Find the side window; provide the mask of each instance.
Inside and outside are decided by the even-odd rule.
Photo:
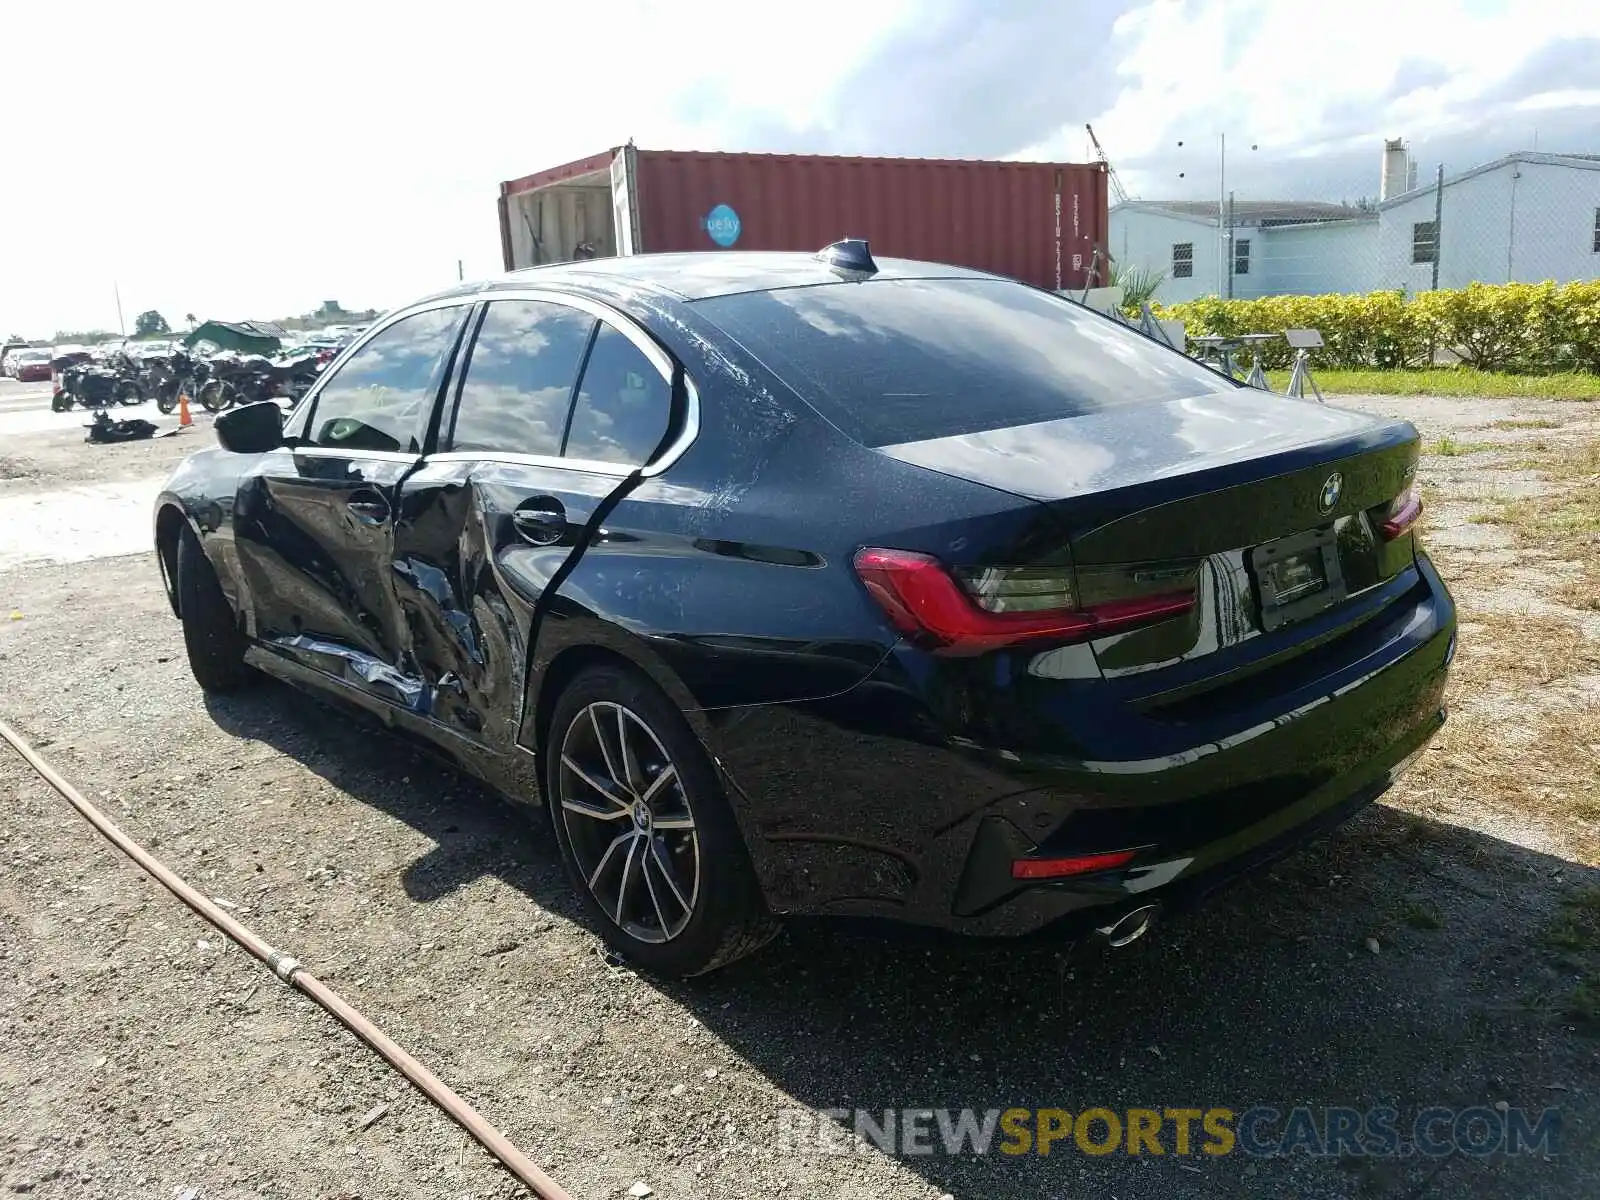
[[[583,375],[564,450],[567,457],[638,466],[646,461],[663,438],[670,420],[670,388],[657,369],[633,343],[610,326],[601,325]]]
[[[437,391],[440,372],[469,306],[456,306],[419,312],[386,327],[352,355],[319,391],[310,419],[309,442],[318,446],[354,450],[420,452],[419,438]]]
[[[587,314],[555,303],[526,300],[509,300],[490,303],[471,351],[464,380],[445,446],[459,451],[497,451],[558,456],[579,369],[595,320]]]

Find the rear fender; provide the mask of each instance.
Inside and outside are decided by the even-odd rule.
[[[559,593],[540,616],[530,651],[518,745],[538,755],[550,714],[566,682],[586,664],[620,660],[642,671],[684,712],[701,741],[708,740],[705,714],[691,690],[665,657],[652,646],[650,641],[596,615],[569,596]]]
[[[587,667],[616,664],[642,671],[678,707],[712,760],[765,893],[771,895],[770,881],[777,877],[778,868],[771,846],[763,836],[760,821],[749,800],[716,755],[713,723],[727,719],[728,712],[719,713],[702,708],[684,680],[652,642],[592,613],[566,596],[557,594],[538,623],[529,656],[529,670],[517,744],[531,756],[541,794],[544,786],[544,756],[550,718],[565,686]]]

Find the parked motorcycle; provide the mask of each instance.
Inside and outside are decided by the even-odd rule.
[[[309,391],[326,365],[326,360],[312,350],[285,356],[274,361],[271,365],[271,371],[265,385],[263,398],[285,400],[295,404]]]
[[[197,399],[208,411],[219,412],[235,404],[246,404],[266,400],[286,400],[296,403],[314,383],[323,366],[313,352],[274,360],[259,356],[219,355],[210,360],[214,376],[197,392]]]
[[[147,361],[141,377],[146,395],[154,398],[159,412],[169,414],[178,407],[179,397],[183,395],[195,396],[200,384],[196,382],[197,373],[202,381],[210,375],[203,360],[194,360],[186,351],[174,350],[171,354],[153,358]]]
[[[104,362],[96,362],[87,354],[71,354],[51,361],[54,386],[51,410],[59,412],[67,411],[75,405],[89,409],[104,409],[115,404],[136,405],[144,400],[143,390],[127,359],[109,359]]]

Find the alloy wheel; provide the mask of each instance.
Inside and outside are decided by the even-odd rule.
[[[576,864],[594,900],[624,933],[646,943],[666,943],[683,933],[695,911],[700,885],[700,851],[694,816],[681,777],[664,746],[641,717],[623,705],[598,700],[583,708],[568,725],[561,748],[557,792],[561,818]]]

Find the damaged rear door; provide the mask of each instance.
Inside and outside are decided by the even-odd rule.
[[[411,649],[430,697],[432,717],[452,732],[476,740],[495,753],[511,754],[516,743],[529,646],[541,603],[595,538],[619,532],[597,527],[610,502],[639,478],[638,469],[662,442],[671,418],[672,361],[641,330],[600,306],[557,294],[527,292],[497,298],[486,304],[444,407],[436,450],[401,484],[392,573]]]

